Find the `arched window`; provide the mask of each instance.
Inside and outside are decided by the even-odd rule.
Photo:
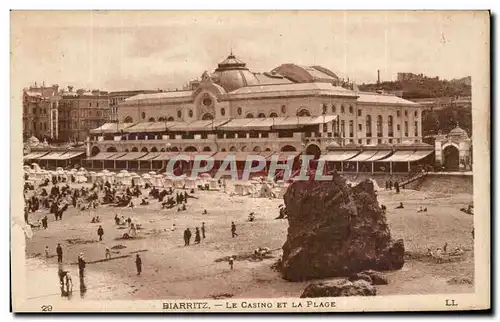
[[[155,118],[154,117],[150,117],[148,121],[151,122],[155,122]]]
[[[266,117],[264,113],[259,113],[257,117],[260,118],[265,118]]]
[[[254,117],[253,114],[249,113],[246,115],[246,118],[253,118]]]
[[[366,135],[367,137],[371,137],[372,135],[372,126],[371,115],[366,115],[366,123],[365,128],[366,126]]]
[[[388,118],[388,136],[393,137],[393,117],[391,114]]]
[[[138,148],[137,147],[133,147],[131,150],[131,152],[138,152]]]
[[[238,115],[242,115],[242,108],[240,107],[237,108],[237,113]]]
[[[189,117],[192,118],[193,116],[193,111],[190,109],[188,112]]]
[[[281,111],[283,115],[284,114],[286,113],[286,105],[282,105],[281,107]]]
[[[162,117],[158,118],[158,121],[161,122],[165,122],[166,120],[166,118],[165,117]]]
[[[327,108],[328,108],[327,104],[323,103],[322,108],[322,114],[326,114],[327,112]]]
[[[146,116],[145,112],[142,112],[141,114],[141,118],[144,119],[146,118]]]
[[[232,148],[231,146],[229,151],[232,152],[236,152],[237,151],[236,147],[232,146]]]
[[[225,114],[225,110],[226,109],[222,108],[220,110],[221,115],[224,116]]]
[[[341,107],[341,113],[344,114],[345,112],[345,108],[343,104]]]
[[[182,113],[181,110],[178,110],[177,113],[177,117],[180,118],[182,117]]]
[[[141,152],[148,152],[148,149],[145,147],[144,146],[141,150]]]
[[[171,122],[175,120],[174,119],[173,117],[168,117],[167,121]]]
[[[377,118],[377,136],[380,137],[384,135],[382,135],[383,131],[382,128],[382,124],[383,120],[381,115],[378,115]]]
[[[202,120],[211,120],[213,119],[213,115],[209,113],[205,113],[202,118]]]
[[[156,147],[152,147],[151,150],[151,152],[158,152],[157,148]]]
[[[332,113],[336,113],[336,109],[337,110],[335,105],[333,104],[332,103],[331,109]]]
[[[297,112],[297,116],[302,117],[307,116],[311,116],[310,112],[306,109],[302,109]]]
[[[351,104],[349,107],[349,113],[352,114],[353,114],[353,107]]]
[[[274,117],[278,117],[277,113],[274,113],[274,112],[270,114],[269,117],[274,118]]]
[[[132,117],[128,116],[127,115],[124,119],[124,123],[133,123],[133,121]]]

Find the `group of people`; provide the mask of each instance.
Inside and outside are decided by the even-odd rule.
[[[400,185],[398,181],[393,182],[392,180],[389,180],[385,181],[385,190],[392,190],[394,188],[396,192],[396,193],[400,193]]]
[[[199,227],[195,227],[195,233],[194,244],[198,244],[200,243],[202,238],[205,239],[206,237],[206,231],[205,222],[202,222],[201,229],[201,235]],[[190,228],[187,228],[184,232],[183,236],[184,238],[184,246],[190,246],[190,243],[192,235]],[[174,224],[173,229],[174,231],[175,226]]]

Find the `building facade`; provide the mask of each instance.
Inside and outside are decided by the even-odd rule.
[[[117,91],[109,92],[109,108],[110,108],[108,121],[113,122],[118,122],[118,107],[121,102],[127,98],[141,94],[157,93],[161,90],[132,90],[128,91]]]
[[[60,93],[58,126],[59,128],[59,139],[68,142],[84,142],[89,133],[90,129],[96,128],[105,123],[109,117],[109,97],[108,92],[97,90],[88,91],[81,89],[74,91],[72,86],[68,86],[68,89]]]
[[[358,91],[355,85],[338,78],[336,74],[321,66],[301,66],[293,64],[283,64],[269,72],[253,73],[247,68],[246,64],[231,54],[211,73],[205,71],[199,81],[194,81],[184,90],[155,93],[143,93],[124,99],[118,106],[117,115],[118,123],[109,123],[91,131],[87,142],[89,156],[94,157],[100,153],[108,153],[107,157],[112,158],[110,152],[121,152],[120,158],[147,157],[154,161],[155,155],[145,156],[146,153],[159,153],[165,151],[207,152],[220,153],[230,152],[243,153],[267,151],[278,152],[294,152],[319,155],[328,153],[327,148],[333,145],[339,149],[357,147],[354,157],[366,147],[374,151],[368,156],[372,162],[387,157],[396,152],[398,146],[404,145],[408,155],[413,153],[412,144],[422,146],[422,107],[418,104],[393,95]],[[342,158],[332,157],[330,161],[343,162]],[[383,147],[384,153],[376,153],[377,147]],[[123,154],[143,152],[141,156]],[[417,161],[419,157],[414,155],[411,162]]]
[[[23,89],[22,99],[23,111],[23,139],[27,139],[31,137],[35,137],[42,140],[47,138],[58,139],[58,112],[59,102],[61,98],[58,92],[59,86],[57,85],[53,85],[49,87],[39,86],[35,83],[34,86]]]

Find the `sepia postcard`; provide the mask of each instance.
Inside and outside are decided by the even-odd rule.
[[[11,299],[13,312],[155,312],[159,313],[272,312],[451,311],[490,310],[490,13],[486,11],[15,11],[11,11]]]

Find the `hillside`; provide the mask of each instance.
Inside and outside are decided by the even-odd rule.
[[[390,91],[403,90],[403,98],[410,99],[444,97],[467,96],[471,96],[471,76],[459,79],[447,80],[440,80],[437,78],[430,78],[425,76],[418,79],[399,81],[382,82],[379,84],[365,84],[359,85],[359,90],[364,91],[372,91],[381,90]]]

